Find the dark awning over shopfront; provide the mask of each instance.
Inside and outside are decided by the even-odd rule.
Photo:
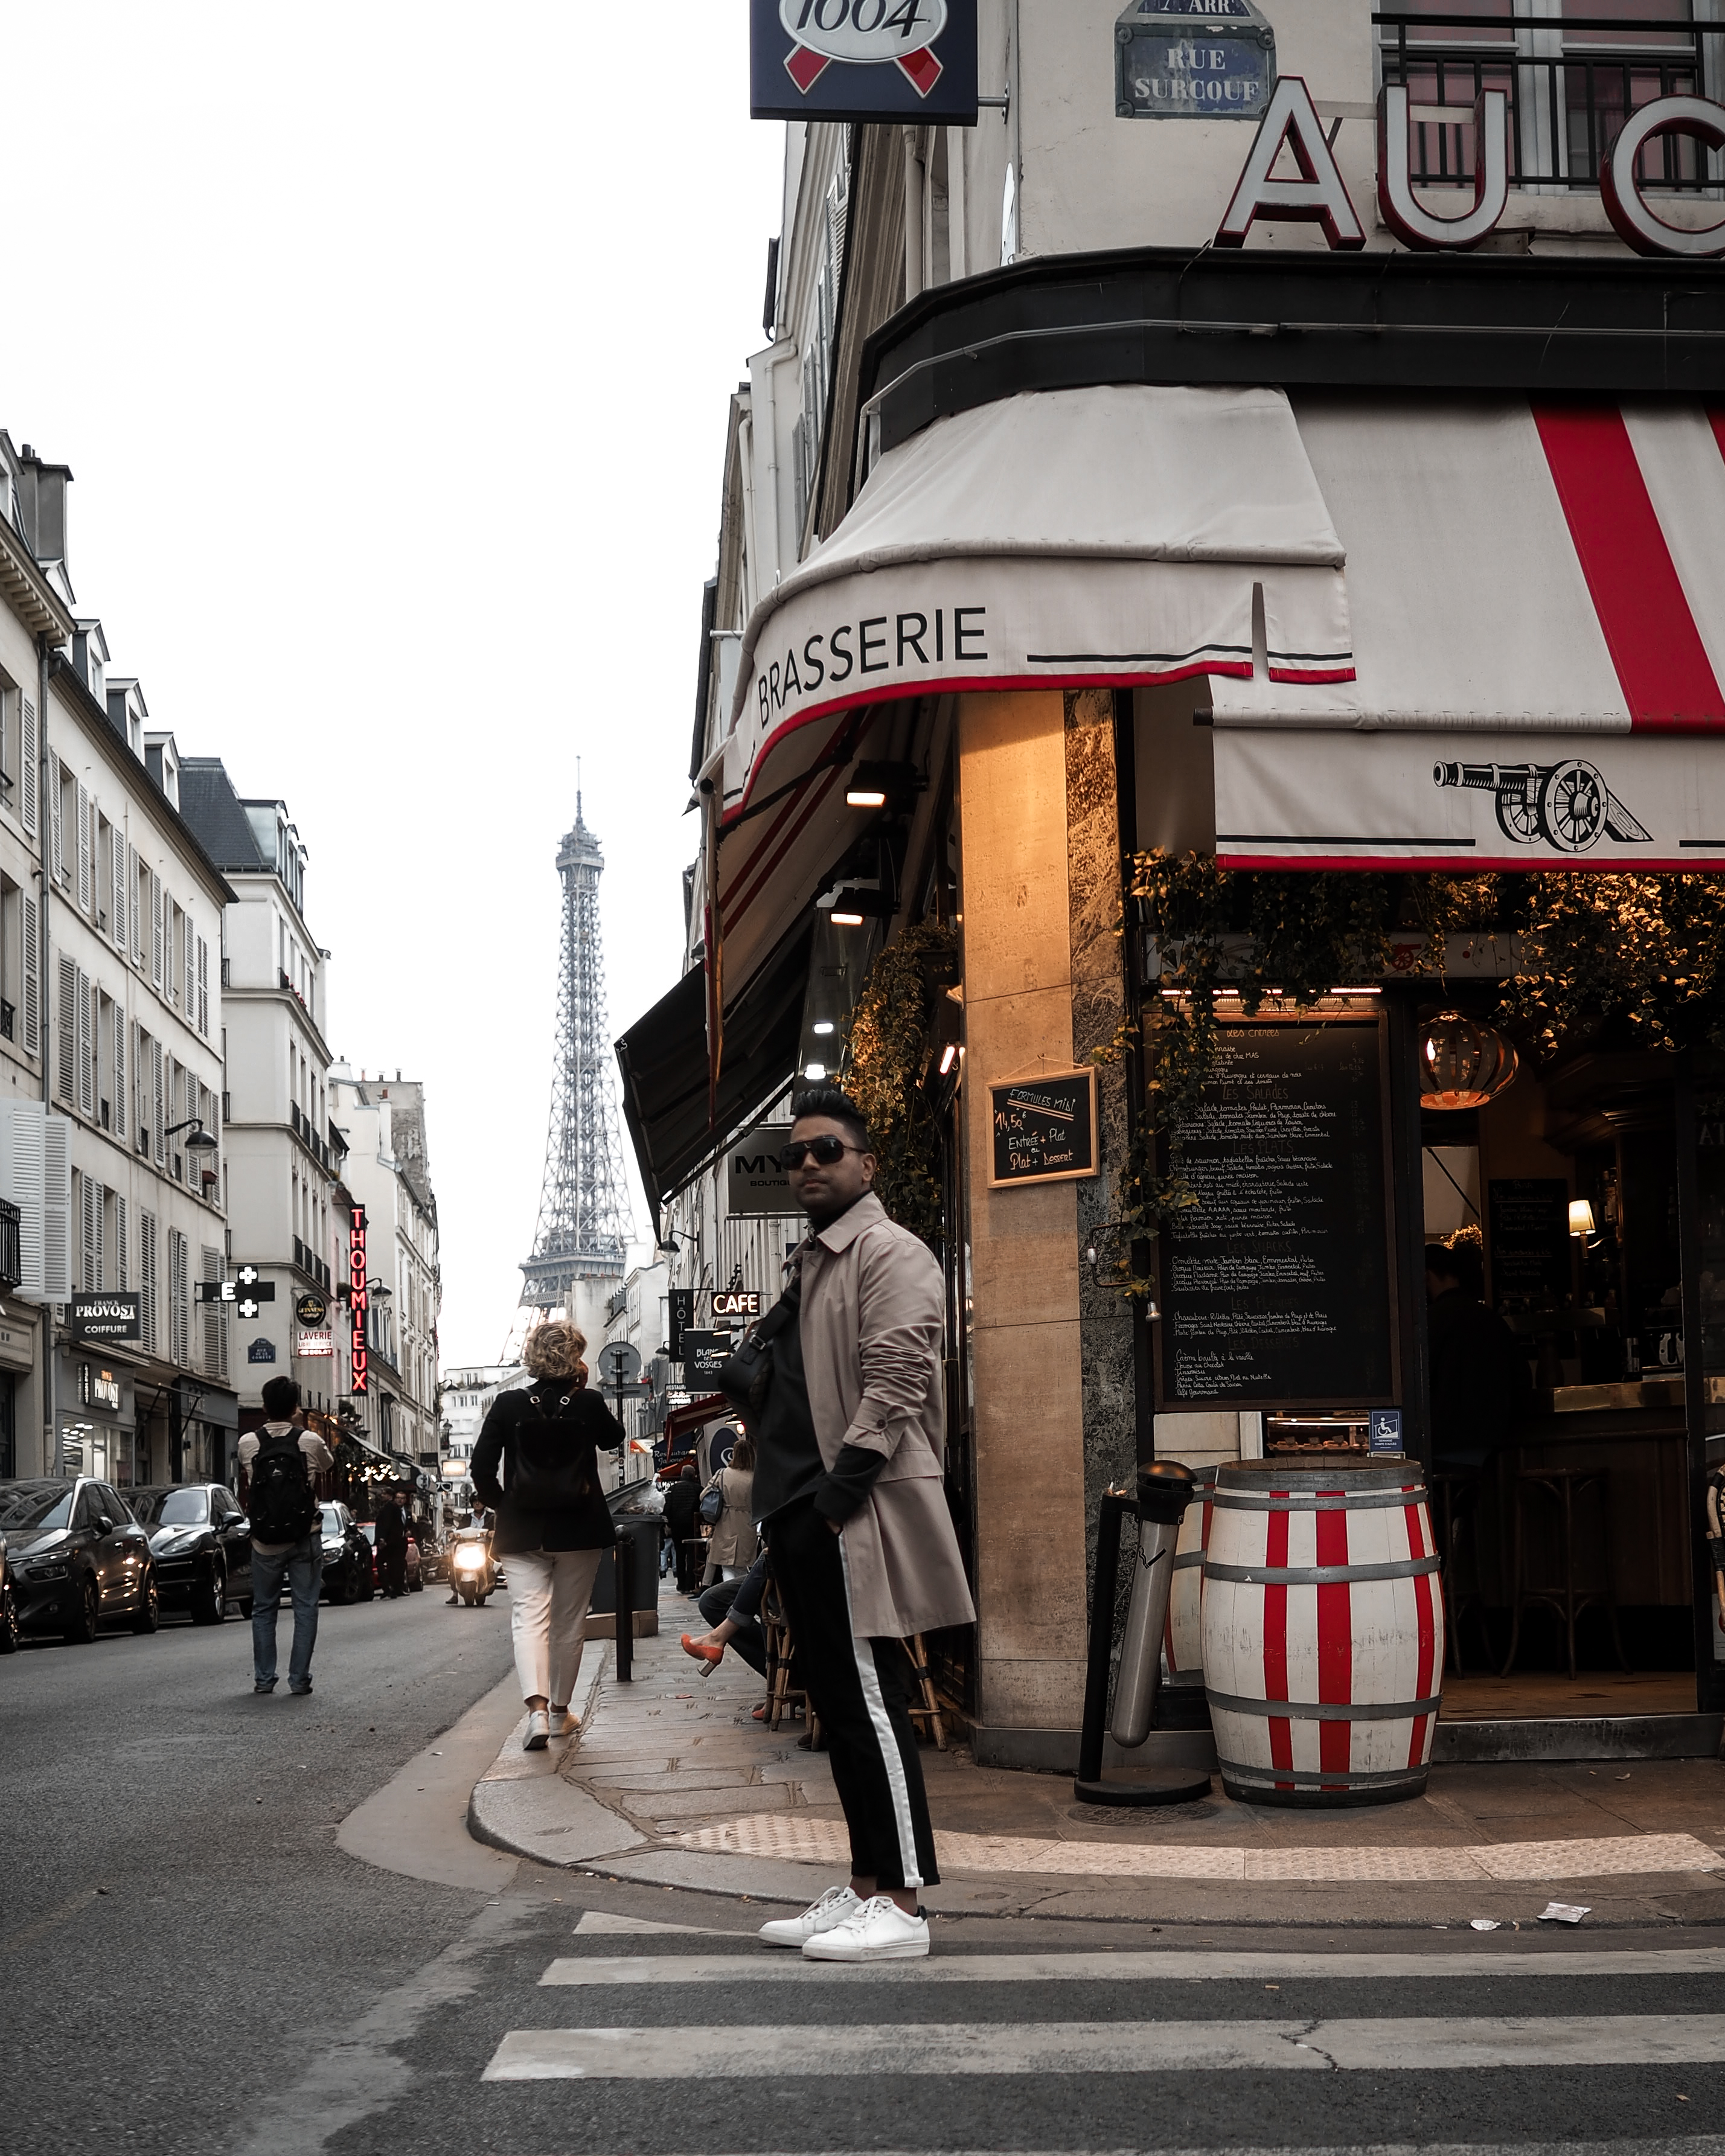
[[[809,966],[812,916],[803,918],[726,1011],[723,1060],[716,1091],[716,1118],[711,1123],[704,973],[694,969],[617,1041],[624,1113],[649,1202],[660,1206],[685,1185],[788,1083],[795,1069]]]

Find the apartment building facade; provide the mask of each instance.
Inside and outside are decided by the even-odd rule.
[[[306,848],[283,801],[239,797],[220,757],[174,757],[172,764],[184,815],[228,880],[234,895],[224,915],[221,983],[228,1201],[234,1261],[274,1290],[240,1325],[234,1365],[244,1429],[262,1419],[261,1387],[273,1376],[290,1373],[300,1383],[309,1414],[333,1425],[336,1409],[336,1270],[347,1237],[333,1197],[347,1148],[329,1114],[329,1052],[324,1033],[328,958],[306,921]]]
[[[336,1283],[337,1352],[347,1383],[342,1407],[348,1428],[365,1443],[434,1486],[441,1472],[437,1334],[441,1296],[436,1202],[430,1176],[423,1086],[417,1081],[354,1075],[345,1063],[329,1071],[329,1114],[347,1149],[337,1204],[347,1274]]]

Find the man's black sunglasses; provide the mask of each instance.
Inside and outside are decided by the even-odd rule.
[[[862,1152],[867,1148],[847,1144],[835,1135],[825,1134],[810,1140],[792,1140],[781,1147],[779,1156],[782,1163],[788,1171],[801,1168],[806,1159],[811,1158],[818,1165],[829,1166],[834,1165],[846,1151]]]

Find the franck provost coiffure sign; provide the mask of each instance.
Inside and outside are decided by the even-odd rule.
[[[751,114],[755,119],[880,121],[915,119],[974,123],[978,99],[976,0],[751,0]]]

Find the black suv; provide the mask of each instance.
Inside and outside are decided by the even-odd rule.
[[[25,1632],[59,1632],[69,1644],[93,1641],[100,1625],[125,1618],[138,1633],[153,1633],[159,1625],[159,1604],[154,1567],[146,1532],[112,1485],[80,1476],[0,1481],[0,1540],[3,1540],[20,1627]]]
[[[187,1608],[196,1625],[221,1624],[232,1604],[250,1614],[251,1548],[249,1522],[232,1492],[219,1482],[138,1487],[129,1493],[132,1508],[148,1536],[162,1607]]]
[[[371,1600],[373,1590],[373,1573],[371,1548],[345,1503],[325,1502],[319,1506],[322,1547],[322,1590],[332,1604]]]

